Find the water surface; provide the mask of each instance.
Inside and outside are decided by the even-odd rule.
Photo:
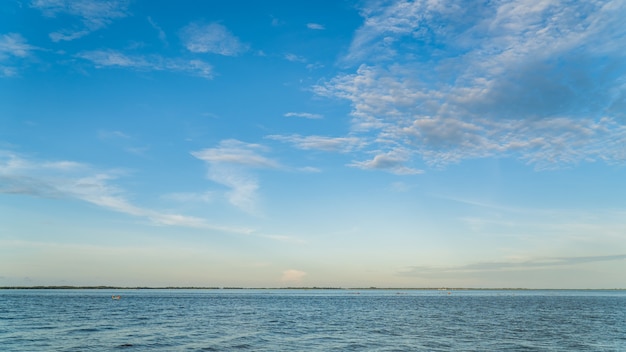
[[[4,351],[303,351],[626,351],[626,291],[453,291],[393,290],[0,290],[0,347]],[[122,295],[120,300],[112,300],[111,295]]]

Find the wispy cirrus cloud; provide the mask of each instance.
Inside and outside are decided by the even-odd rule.
[[[321,24],[315,23],[307,23],[307,28],[315,30],[324,30],[325,28],[325,26]]]
[[[97,134],[98,138],[102,141],[108,144],[121,148],[130,153],[135,155],[142,156],[151,148],[146,145],[139,145],[139,141],[135,138],[121,131],[117,130],[99,130]]]
[[[87,35],[95,31],[106,27],[111,24],[114,20],[128,16],[128,6],[129,2],[126,0],[32,0],[31,7],[39,9],[47,17],[56,17],[59,15],[67,15],[76,17],[80,19],[81,25],[70,29],[64,29],[56,32],[50,33],[50,37],[54,42],[63,41],[69,41],[77,39]]]
[[[392,151],[375,155],[373,159],[365,161],[356,161],[348,165],[355,167],[368,170],[381,170],[390,172],[399,175],[414,175],[423,173],[423,170],[408,167],[404,164],[410,159],[409,154],[401,150],[394,150]]]
[[[159,55],[129,55],[116,50],[107,49],[109,50],[99,50],[80,52],[76,57],[92,62],[97,68],[110,67],[127,68],[142,71],[160,71],[181,72],[209,79],[213,78],[213,69],[211,65],[201,60],[195,59],[192,60],[165,58]]]
[[[148,16],[147,19],[151,26],[157,31],[159,40],[166,46],[170,45],[169,44],[167,38],[167,36],[163,29],[151,18],[153,17]]]
[[[187,192],[182,192],[180,193],[174,193],[166,194],[161,197],[164,199],[171,200],[182,203],[191,203],[195,202],[206,203],[211,203],[215,196],[212,192],[195,193]]]
[[[285,117],[299,117],[307,119],[322,119],[324,115],[310,113],[302,112],[289,112],[284,114]]]
[[[231,189],[227,194],[228,201],[236,207],[248,213],[253,214],[258,213],[257,204],[257,192],[259,188],[259,183],[257,177],[249,170],[256,169],[274,169],[282,167],[279,163],[263,155],[268,149],[262,145],[247,143],[234,139],[222,140],[216,147],[192,152],[193,156],[207,163],[208,167],[207,177],[214,182],[221,184]]]
[[[132,138],[127,134],[123,132],[116,130],[112,131],[106,130],[100,130],[98,133],[98,137],[105,140],[110,139],[122,139],[127,140]]]
[[[36,49],[34,46],[28,44],[25,38],[21,34],[17,33],[8,33],[0,36],[0,60],[4,60],[10,57],[18,57],[22,58],[28,56],[32,51]]]
[[[289,61],[292,62],[306,63],[307,62],[306,58],[292,53],[288,53],[284,55],[284,58]]]
[[[626,30],[620,21],[626,13],[626,4],[620,1],[606,1],[589,3],[518,1],[483,3],[460,1],[403,1],[369,3],[361,11],[365,23],[355,34],[352,44],[341,63],[358,66],[354,73],[343,73],[313,88],[317,95],[347,100],[352,106],[351,135],[369,137],[377,154],[373,160],[354,163],[364,167],[384,166],[397,167],[387,156],[399,148],[408,152],[406,162],[421,160],[433,166],[441,166],[473,158],[494,157],[514,157],[541,169],[598,160],[614,163],[625,163],[626,126],[622,107],[626,105],[626,53],[621,48],[626,45]]]
[[[365,144],[364,140],[356,137],[335,137],[317,136],[313,135],[309,136],[303,136],[296,134],[292,135],[269,135],[265,138],[288,143],[289,143],[295,146],[296,148],[306,150],[318,150],[332,152],[348,152],[357,150],[363,148]]]
[[[98,171],[86,164],[70,161],[46,161],[32,160],[10,152],[0,151],[0,194],[27,195],[37,197],[80,200],[100,207],[109,210],[148,220],[154,225],[165,226],[177,226],[195,228],[234,233],[249,234],[252,230],[243,228],[215,225],[202,218],[160,211],[135,205],[128,199],[123,190],[115,185],[114,181],[121,176],[121,172],[116,170],[104,171]]]
[[[33,50],[36,50],[37,48],[27,43],[26,39],[20,33],[9,33],[0,35],[0,74],[3,76],[15,76],[17,73],[17,60],[25,58],[29,56]]]
[[[184,27],[180,32],[180,36],[186,49],[195,53],[212,53],[227,56],[236,56],[247,51],[249,47],[247,44],[243,43],[232,33],[224,26],[218,23],[211,23],[207,24],[199,23],[192,23]]]

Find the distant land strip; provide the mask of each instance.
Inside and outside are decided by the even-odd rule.
[[[65,290],[79,290],[83,289],[88,290],[428,290],[451,291],[488,290],[510,290],[515,291],[528,290],[526,291],[539,290],[580,291],[617,291],[626,290],[626,288],[600,288],[596,289],[574,288],[464,288],[460,287],[456,288],[452,287],[399,288],[389,287],[302,287],[208,287],[186,286],[146,287],[140,286],[136,287],[114,286],[80,286],[62,285],[58,286],[54,285],[47,286],[43,285],[37,285],[35,286],[0,286],[0,290]]]

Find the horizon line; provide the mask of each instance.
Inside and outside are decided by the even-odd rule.
[[[535,290],[590,291],[613,291],[626,290],[626,288],[544,288],[502,287],[498,288],[480,287],[377,287],[373,286],[369,287],[321,287],[317,286],[271,287],[261,287],[215,286],[119,286],[97,285],[81,285],[77,286],[73,285],[32,285],[30,286],[0,286],[0,290],[38,289],[42,290],[49,289],[80,289],[103,290],[107,289],[126,290],[427,290],[448,291],[471,290],[526,290],[530,291]]]

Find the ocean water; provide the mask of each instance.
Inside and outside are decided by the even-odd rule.
[[[351,351],[626,351],[626,291],[456,291],[392,290],[217,290],[0,290],[0,351]],[[120,300],[112,300],[111,295],[122,295]]]

